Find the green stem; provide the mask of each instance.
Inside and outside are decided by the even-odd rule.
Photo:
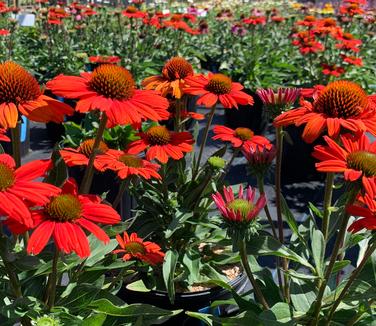
[[[339,232],[336,239],[332,253],[329,264],[326,270],[323,281],[319,287],[319,291],[317,296],[315,308],[311,325],[314,326],[318,325],[320,312],[321,311],[322,301],[326,287],[333,269],[335,263],[342,243],[346,232],[347,224],[350,216],[345,210],[342,218],[342,222],[340,226]],[[349,199],[347,204],[352,204],[354,201],[358,192],[357,190],[353,189],[350,194]]]
[[[198,159],[196,163],[195,170],[193,173],[192,178],[193,181],[197,175],[199,170],[203,152],[206,145],[207,140],[209,132],[210,127],[215,113],[216,105],[216,104],[211,108],[204,133],[204,135],[200,148]]]
[[[333,190],[334,178],[334,173],[327,173],[325,186],[324,203],[324,210],[322,224],[322,232],[326,243],[328,239],[329,227],[330,210],[332,199]]]
[[[14,268],[7,258],[7,253],[2,250],[0,250],[0,256],[4,265],[4,267],[9,278],[9,280],[13,293],[16,298],[21,298],[22,296],[22,292],[20,283],[16,272]],[[6,241],[6,236],[4,235],[2,231],[2,227],[0,225],[0,239],[1,243]],[[3,248],[7,246],[1,246]]]
[[[17,168],[21,166],[21,155],[20,150],[21,150],[20,131],[20,124],[18,121],[17,124],[15,128],[11,128],[12,149],[12,155],[15,161],[16,165]]]
[[[52,263],[52,270],[49,276],[48,282],[46,290],[46,296],[47,298],[46,303],[49,311],[51,310],[55,303],[56,292],[57,282],[57,267],[59,255],[59,252],[57,248],[55,248],[55,251]]]
[[[125,191],[129,185],[130,181],[130,178],[124,180],[122,180],[120,185],[118,193],[112,205],[112,206],[115,210],[118,206],[123,197],[123,195]]]
[[[359,265],[352,273],[348,281],[338,297],[335,301],[329,313],[327,321],[328,325],[331,320],[337,308],[347,293],[347,292],[353,283],[356,279],[356,278],[362,270],[370,257],[376,249],[376,241],[374,241],[372,245],[370,245],[365,253],[363,258]]]
[[[246,250],[246,245],[244,240],[240,240],[238,246],[239,244],[239,252],[243,267],[253,287],[255,294],[255,296],[260,302],[266,311],[270,308],[256,281],[254,277],[250,267]]]
[[[107,121],[107,116],[105,112],[103,112],[101,116],[100,124],[99,125],[91,154],[89,160],[80,188],[80,192],[81,194],[85,194],[89,193],[91,187],[92,181],[94,174],[94,164],[95,158],[97,154],[100,143],[101,142],[106,125]]]
[[[278,232],[279,240],[283,245],[284,241],[283,223],[282,212],[282,208],[281,171],[282,162],[283,144],[283,131],[282,127],[276,127],[276,145],[277,149],[276,160],[275,183],[276,199],[277,221],[278,225]],[[290,298],[289,289],[289,284],[288,275],[284,273],[284,293],[286,301],[289,302],[289,296]],[[282,262],[283,268],[286,272],[288,269],[288,261],[286,258],[282,258]]]
[[[218,181],[219,184],[222,184],[225,178],[231,167],[233,162],[238,155],[240,151],[240,148],[234,148],[233,153],[233,154],[230,160],[227,164],[221,176]]]
[[[111,291],[116,284],[123,276],[126,270],[127,269],[122,269],[115,278],[114,277],[110,284],[108,288],[106,289],[109,291]]]
[[[271,227],[273,235],[275,239],[278,239],[278,237],[272,218],[268,207],[268,203],[266,202],[264,209],[266,215],[269,223]],[[260,194],[265,194],[264,185],[264,178],[259,175],[257,175],[257,181]],[[283,286],[281,270],[277,267],[277,273],[279,288],[283,290]],[[275,265],[279,266],[279,259],[277,256],[276,260],[277,264]]]

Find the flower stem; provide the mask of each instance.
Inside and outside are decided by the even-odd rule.
[[[122,199],[125,191],[129,185],[130,181],[130,178],[128,178],[124,180],[121,180],[121,182],[118,193],[112,205],[113,208],[116,209],[120,203],[120,202]]]
[[[85,194],[89,193],[91,187],[92,181],[94,174],[94,163],[100,143],[101,142],[106,125],[107,121],[107,116],[105,112],[103,112],[101,116],[99,127],[96,136],[91,154],[89,160],[82,182],[81,181],[80,192],[81,194]]]
[[[21,150],[20,131],[20,124],[18,121],[17,124],[15,128],[11,128],[12,149],[12,155],[14,159],[16,164],[16,168],[20,167],[21,165],[21,154],[20,150]]]
[[[276,158],[275,184],[276,198],[276,208],[277,212],[278,232],[279,240],[283,245],[284,241],[283,222],[282,215],[281,178],[282,155],[283,151],[283,131],[282,127],[276,127],[276,145],[277,149]],[[289,302],[289,296],[290,298],[289,289],[289,284],[288,275],[284,273],[284,293],[286,301]],[[286,272],[288,269],[288,261],[286,258],[282,258],[282,262],[283,268]]]
[[[264,208],[264,210],[266,215],[269,223],[271,227],[273,235],[275,239],[279,239],[272,219],[269,209],[267,201],[264,207]],[[264,178],[259,175],[257,175],[257,181],[260,194],[265,194],[264,185]],[[278,282],[280,289],[283,289],[283,285],[281,271],[278,267],[277,272]],[[277,256],[276,260],[277,264],[277,268],[279,264],[279,259]]]
[[[266,311],[270,308],[256,281],[254,277],[250,267],[246,250],[246,245],[244,240],[240,240],[238,245],[239,247],[239,252],[243,267],[253,287],[255,294],[255,296],[260,302]]]
[[[322,224],[322,232],[325,240],[325,244],[328,239],[329,227],[330,210],[332,199],[333,190],[334,178],[334,173],[327,173],[325,186],[324,203],[324,210]]]
[[[218,181],[219,184],[223,183],[224,180],[231,167],[233,162],[238,155],[240,151],[240,148],[234,148],[233,153],[233,154],[230,160],[227,164],[221,176]]]
[[[217,104],[213,105],[209,114],[205,130],[203,139],[201,143],[198,159],[196,163],[195,170],[192,176],[192,180],[194,180],[199,170],[203,152],[204,148],[205,148],[209,132],[210,127],[215,113],[216,105]]]
[[[59,255],[59,252],[57,248],[55,248],[55,251],[52,263],[52,270],[49,276],[46,291],[46,295],[47,299],[46,302],[49,312],[55,303],[56,292],[57,280],[57,267]]]
[[[345,235],[347,226],[348,220],[350,216],[345,210],[342,217],[342,221],[334,246],[330,260],[329,264],[326,270],[323,281],[321,284],[317,297],[316,302],[313,318],[311,325],[314,326],[318,325],[320,312],[321,310],[322,301],[326,287],[333,269],[335,263],[342,243]],[[354,201],[358,192],[357,190],[353,189],[350,194],[347,204],[352,204]]]
[[[0,252],[0,256],[4,265],[5,270],[9,278],[9,280],[13,293],[16,298],[21,298],[22,296],[22,292],[20,283],[17,274],[12,266],[12,264],[8,261],[7,254],[6,252],[3,252],[3,248],[4,248],[8,247],[4,244],[5,245],[1,245]],[[1,243],[6,241],[6,237],[3,233],[2,226],[0,226],[0,239]]]
[[[356,278],[362,270],[370,257],[376,249],[376,241],[374,241],[372,245],[370,245],[366,251],[362,260],[359,265],[352,273],[348,281],[338,297],[335,301],[330,311],[328,316],[327,323],[329,324],[338,306],[347,293],[347,292],[355,280]]]

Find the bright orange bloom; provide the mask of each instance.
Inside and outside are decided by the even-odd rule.
[[[351,134],[345,134],[340,137],[343,146],[339,145],[329,137],[323,136],[328,146],[324,146],[320,145],[316,146],[312,155],[322,162],[316,163],[317,170],[321,172],[333,172],[344,173],[344,179],[352,182],[361,179],[366,194],[367,194],[373,198],[376,197],[376,143],[371,143],[371,142],[364,132],[359,137]]]
[[[137,154],[147,149],[146,158],[148,161],[155,159],[166,164],[170,156],[173,160],[179,160],[184,157],[184,153],[192,152],[193,148],[192,144],[194,143],[192,136],[189,132],[175,132],[169,131],[165,126],[152,126],[147,131],[137,134],[142,138],[129,144],[128,153],[133,154]]]
[[[246,147],[250,146],[271,149],[272,145],[266,137],[254,135],[252,129],[240,127],[234,130],[230,128],[223,126],[217,125],[213,127],[214,136],[211,138],[214,140],[220,140],[230,142],[232,143],[233,147],[237,148],[238,147]]]
[[[228,77],[222,74],[214,74],[210,73],[206,76],[201,74],[199,75],[188,77],[185,80],[187,86],[184,90],[185,93],[193,95],[200,95],[199,99],[197,100],[197,104],[206,106],[207,107],[213,107],[218,101],[226,108],[238,108],[238,104],[243,105],[253,105],[254,101],[251,96],[242,91],[244,87],[239,83],[234,82]]]
[[[127,69],[116,65],[108,64],[103,64],[98,67],[91,73],[84,72],[79,76],[71,76],[59,75],[47,83],[47,87],[56,94],[68,98],[75,98],[79,100],[75,109],[80,112],[86,112],[98,109],[106,113],[109,120],[108,127],[112,127],[117,125],[136,124],[146,120],[158,121],[167,119],[169,117],[168,108],[168,101],[164,98],[158,95],[155,91],[145,90],[139,90],[135,88],[135,83],[131,74]]]
[[[133,233],[129,236],[125,231],[122,238],[121,235],[115,235],[121,249],[114,250],[113,253],[117,254],[119,253],[124,254],[122,258],[125,262],[134,258],[138,259],[151,265],[155,265],[163,262],[165,254],[161,250],[160,246],[155,243],[147,241],[143,241],[143,239],[139,238],[137,234]]]
[[[311,143],[316,139],[326,130],[329,136],[336,138],[343,131],[351,131],[355,133],[363,131],[368,131],[376,135],[376,116],[374,112],[376,108],[375,96],[368,96],[365,92],[358,84],[348,81],[336,81],[328,84],[326,87],[316,87],[315,91],[312,90],[313,98],[313,103],[306,100],[301,100],[301,107],[283,113],[274,120],[274,126],[285,126],[293,124],[297,126],[306,124],[302,137],[307,143]]]
[[[61,194],[53,198],[41,209],[32,211],[32,217],[34,221],[34,230],[29,240],[27,248],[27,253],[36,255],[40,253],[47,244],[52,235],[57,249],[67,254],[74,252],[81,258],[89,257],[90,253],[90,249],[88,240],[83,230],[84,228],[91,233],[104,243],[111,241],[107,235],[96,223],[107,224],[111,225],[120,222],[121,219],[118,213],[110,206],[105,204],[101,204],[101,200],[98,196],[90,195],[79,195],[77,185],[73,179],[69,179],[64,185]]]
[[[36,179],[44,176],[50,167],[51,161],[36,160],[26,164],[17,169],[15,167],[15,162],[12,157],[6,154],[0,154],[0,216],[4,215],[28,228],[33,225],[30,212],[27,206],[34,205],[42,205],[48,202],[49,198],[60,193],[60,189],[50,184],[33,181]]]
[[[110,149],[105,154],[96,156],[97,165],[102,172],[109,169],[115,171],[120,179],[125,179],[132,175],[139,176],[145,179],[155,178],[160,180],[161,176],[157,172],[160,166],[157,164],[152,163],[126,151],[122,151]]]
[[[10,61],[8,61],[0,64],[0,128],[15,128],[19,119],[19,114],[23,114],[30,120],[38,122],[47,122],[52,121],[58,123],[64,122],[64,116],[73,114],[73,109],[61,102],[44,95],[37,81],[32,75],[19,65]]]
[[[83,141],[77,149],[71,148],[65,148],[59,151],[61,156],[68,167],[83,165],[88,165],[89,159],[92,152],[95,140],[93,139],[88,139]],[[98,148],[99,154],[102,154],[108,151],[108,146],[102,141],[101,141]],[[94,165],[98,170],[97,163],[97,159],[95,159]]]
[[[174,57],[166,62],[162,70],[162,74],[157,76],[152,76],[147,78],[143,80],[142,85],[145,89],[152,90],[156,90],[160,92],[162,96],[171,95],[178,99],[182,97],[183,93],[184,79],[189,76],[193,76],[193,69],[190,63],[183,58],[179,57]]]

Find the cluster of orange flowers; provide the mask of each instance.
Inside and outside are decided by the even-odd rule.
[[[328,48],[330,48],[330,42],[335,41],[335,48],[340,50],[338,58],[344,63],[360,66],[363,64],[361,57],[357,56],[359,52],[362,41],[356,38],[351,34],[346,32],[339,26],[334,18],[317,18],[314,16],[306,16],[303,20],[297,21],[294,29],[295,33],[292,35],[293,39],[292,44],[298,47],[301,54],[305,55],[309,55],[324,51]],[[345,67],[331,62],[322,62],[322,73],[326,75],[330,75],[338,77],[345,72]],[[303,31],[300,27],[304,27]]]

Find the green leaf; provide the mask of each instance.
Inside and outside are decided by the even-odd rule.
[[[117,247],[118,243],[115,239],[110,240],[109,244],[104,244],[97,238],[93,235],[90,235],[88,238],[91,250],[91,254],[90,255],[85,262],[85,266],[93,267],[91,266],[93,266],[105,257],[105,255],[111,252]]]
[[[314,280],[318,278],[317,276],[309,274],[301,273],[297,272],[293,270],[288,270],[284,272],[293,278],[294,278],[302,280]]]
[[[209,314],[202,313],[189,311],[184,312],[189,316],[195,318],[199,319],[200,320],[205,323],[207,324],[205,325],[213,326],[213,315]]]
[[[274,238],[270,236],[262,236],[254,236],[248,241],[247,246],[247,253],[250,255],[258,255],[262,256],[269,255],[274,255],[280,257],[284,257],[297,262],[304,266],[308,267],[312,270],[314,270],[313,266],[304,258],[300,256],[293,251],[288,248],[280,243],[279,241]]]
[[[313,214],[321,218],[323,217],[323,214],[313,203],[309,202],[308,205],[311,212],[311,215],[313,215]]]
[[[296,310],[304,313],[308,312],[312,304],[316,299],[315,286],[312,282],[308,282],[297,279],[292,279],[290,289],[291,296],[291,300]]]
[[[174,303],[175,295],[175,290],[174,279],[176,266],[178,259],[179,255],[177,251],[173,250],[170,250],[166,252],[165,259],[163,265],[163,277],[164,281],[168,294],[170,300],[172,304]]]
[[[96,314],[84,319],[84,320],[81,325],[82,326],[102,326],[104,323],[106,319],[106,314],[102,313],[98,313],[100,314]]]
[[[67,297],[61,297],[57,304],[57,305],[65,307],[76,311],[81,310],[89,305],[91,301],[95,299],[100,290],[100,289],[90,284],[80,284],[74,287]]]
[[[312,231],[311,240],[312,253],[315,264],[317,275],[322,278],[324,274],[324,262],[325,246],[325,242],[324,237],[321,231],[316,229]]]
[[[331,274],[335,274],[340,271],[345,267],[351,263],[351,261],[349,260],[344,260],[340,261],[336,261],[334,264]]]
[[[290,310],[290,306],[286,303],[280,302],[273,306],[270,310],[262,312],[259,316],[259,319],[265,323],[263,324],[269,326],[286,325],[290,325],[292,326],[296,324],[293,321],[293,317]]]
[[[116,306],[106,299],[100,299],[91,303],[89,306],[92,310],[99,313],[103,313],[107,315],[113,316],[120,317],[129,323],[135,323],[139,317],[139,316],[143,316],[144,326],[146,321],[157,321],[164,317],[172,317],[182,312],[182,310],[175,310],[171,311],[159,308],[151,305],[145,304],[135,304],[119,306]],[[146,324],[149,325],[149,323]]]

